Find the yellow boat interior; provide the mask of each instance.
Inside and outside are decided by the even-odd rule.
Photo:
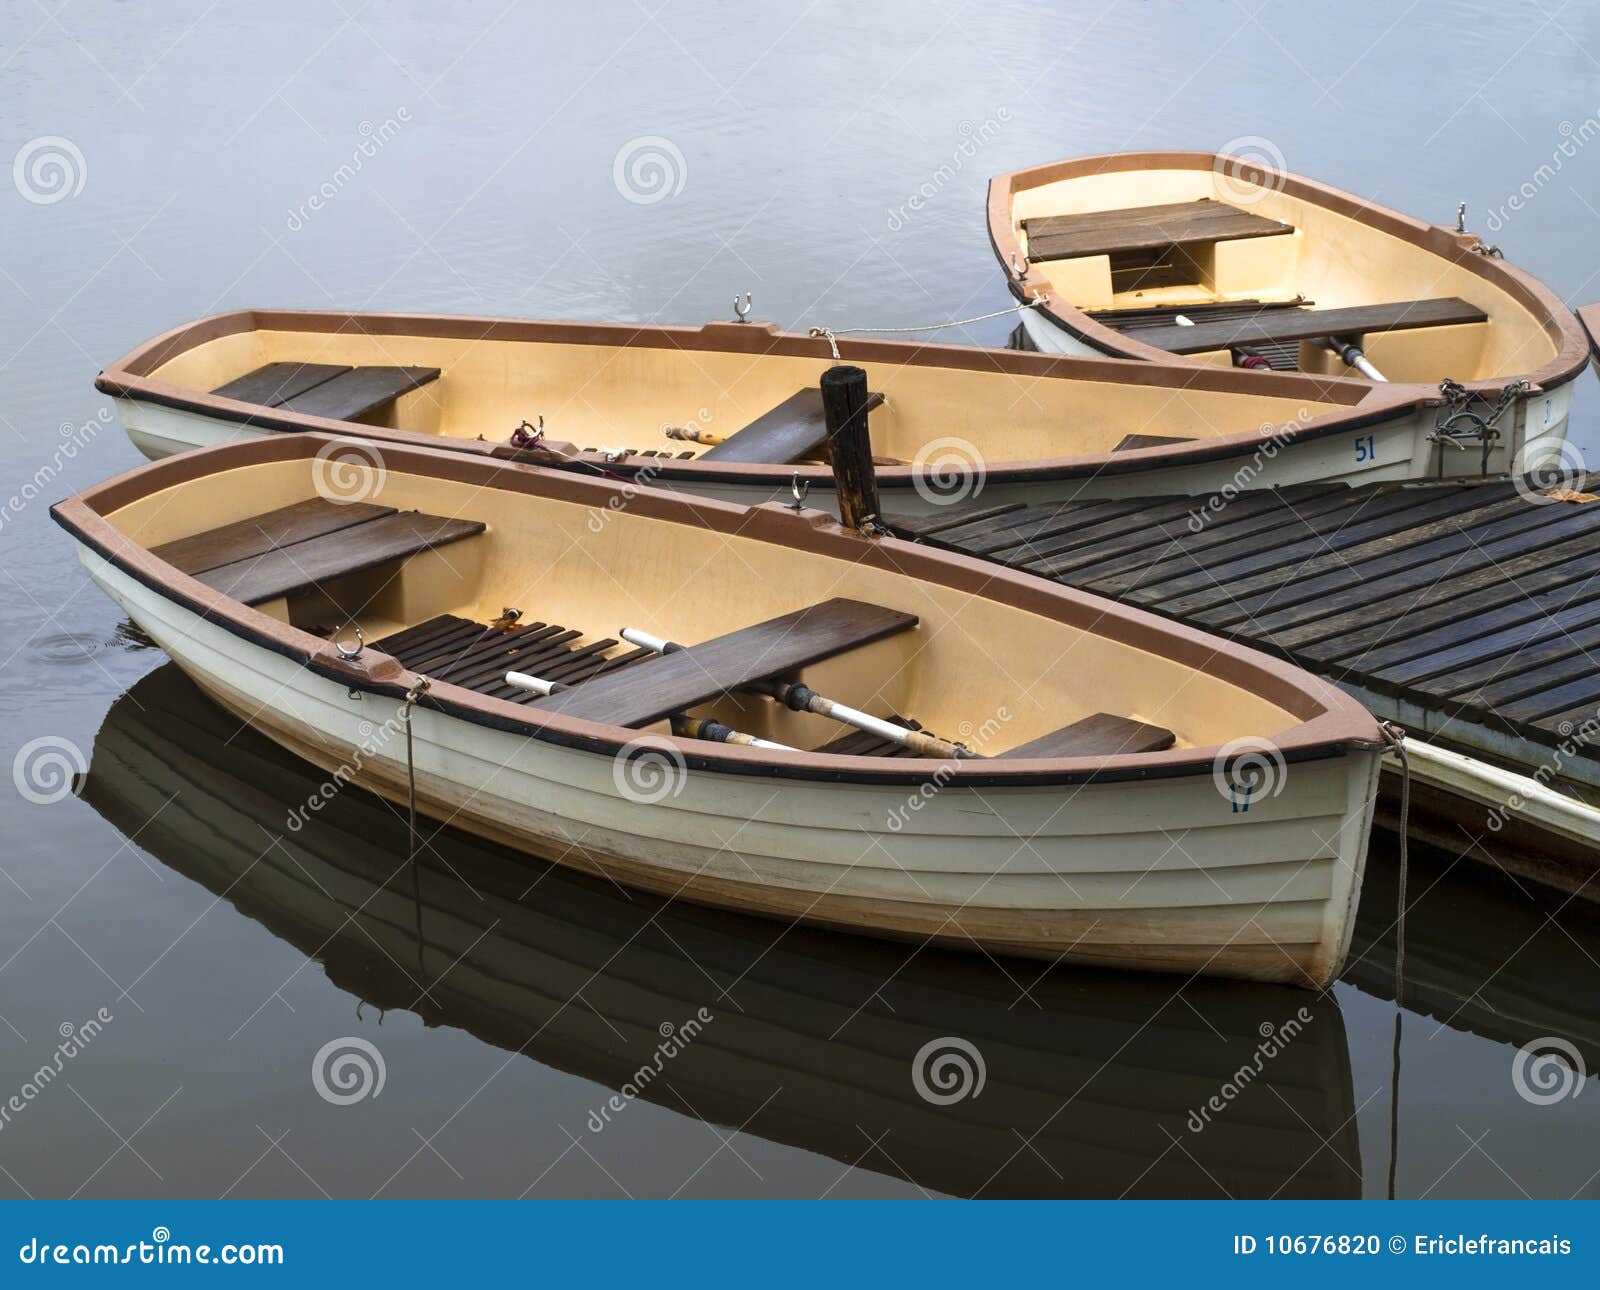
[[[721,324],[689,329],[284,314],[213,319],[127,363],[133,374],[216,415],[239,417],[233,402],[424,435],[504,445],[521,429],[584,450],[723,464],[800,464],[820,462],[825,430],[817,387],[821,374],[835,362],[824,340],[784,335],[764,326]],[[953,444],[992,469],[1247,433],[1345,415],[1372,392],[1362,382],[1197,371],[1193,366],[1134,367],[1112,360],[1077,363],[1036,354],[885,342],[842,344],[844,360],[865,367],[875,399],[869,425],[873,455],[881,466],[936,462]]]
[[[681,499],[556,472],[411,447],[376,452],[368,441],[286,435],[168,458],[83,496],[88,506],[145,560],[147,577],[217,617],[238,617],[303,649],[364,639],[366,660],[387,653],[440,686],[459,686],[485,701],[666,734],[679,718],[708,719],[804,753],[910,756],[914,751],[749,689],[774,677],[988,757],[1169,756],[1250,736],[1279,739],[1339,706],[1287,666],[1106,602],[995,569],[978,574],[952,558],[894,541],[868,541],[817,515]],[[689,648],[665,655],[620,638],[627,626]],[[505,680],[511,670],[565,686],[545,698]],[[57,513],[71,527],[71,502]]]
[[[1563,327],[1497,263],[1493,272],[1481,272],[1478,239],[1419,223],[1320,185],[1234,159],[1198,154],[1161,154],[1142,165],[1137,157],[1090,158],[999,177],[990,195],[991,233],[1003,263],[1015,252],[1027,263],[1021,290],[1040,292],[1151,349],[1223,367],[1233,364],[1231,346],[1215,343],[1240,317],[1252,320],[1248,341],[1277,367],[1349,375],[1340,357],[1319,343],[1328,334],[1355,340],[1390,382],[1503,380],[1542,369],[1564,352]]]

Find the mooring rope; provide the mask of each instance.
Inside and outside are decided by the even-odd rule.
[[[1047,301],[1045,296],[1038,296],[1008,308],[968,318],[939,323],[914,326],[892,327],[864,327],[832,328],[824,326],[812,326],[807,333],[814,338],[822,338],[828,341],[832,357],[837,360],[841,359],[836,340],[841,335],[888,334],[904,334],[928,332],[973,324],[1040,307]]]
[[[412,724],[412,709],[422,694],[427,691],[432,683],[424,676],[419,676],[406,693],[400,716],[405,727],[408,780],[408,835],[410,859],[414,861],[417,855],[416,798],[415,769]]]
[[[1395,1012],[1392,1048],[1390,1153],[1388,1176],[1388,1198],[1394,1200],[1398,1153],[1399,1089],[1402,1031],[1408,872],[1408,830],[1410,775],[1404,730],[1393,722],[1381,721],[1380,728],[1383,738],[1393,751],[1400,766],[1401,788],[1398,827],[1398,869],[1395,970]]]

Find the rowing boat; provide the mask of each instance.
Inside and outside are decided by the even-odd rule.
[[[367,443],[317,435],[277,435],[152,462],[53,507],[90,575],[209,695],[343,784],[350,780],[483,835],[647,890],[780,918],[996,953],[1324,986],[1336,974],[1348,943],[1383,744],[1372,717],[1333,687],[1283,663],[1126,607],[953,555],[849,530],[816,512],[740,507],[433,449]]]
[[[1600,367],[1600,304],[1591,304],[1580,308],[1577,313],[1589,342],[1591,355],[1595,363]]]
[[[684,328],[336,313],[241,311],[184,325],[139,347],[100,374],[96,387],[114,398],[129,435],[147,457],[286,431],[313,430],[525,460],[754,505],[809,489],[817,506],[832,492],[818,379],[835,361],[830,340],[733,323]],[[1201,493],[1317,482],[1398,480],[1433,474],[1437,453],[1427,438],[1441,415],[1436,390],[1381,388],[1339,376],[1213,370],[1190,365],[1063,361],[1046,355],[960,346],[838,339],[839,358],[866,369],[874,398],[867,416],[880,493],[890,514],[924,514],[954,503],[1004,504],[1074,497]],[[1450,473],[1479,471],[1480,454],[1452,452],[1443,464]]]
[[[1554,293],[1469,232],[1424,223],[1336,189],[1241,157],[1201,152],[1138,152],[1073,159],[999,175],[989,184],[988,221],[992,246],[1015,296],[1037,304],[1022,319],[1031,341],[1041,350],[1261,370],[1288,369],[1429,386],[1483,421],[1499,410],[1488,468],[1521,473],[1537,469],[1558,454],[1566,431],[1573,380],[1585,364],[1587,349],[1571,312]],[[1451,424],[1455,448],[1435,433],[1430,473],[1460,474],[1484,446],[1470,415]]]
[[[1160,1196],[1358,1197],[1361,1153],[1347,1039],[1337,998],[1273,987],[1058,968],[1045,971],[782,925],[621,890],[606,881],[561,870],[445,827],[409,862],[405,815],[353,787],[336,795],[299,829],[285,827],[287,814],[319,792],[322,774],[212,704],[170,663],[147,674],[108,709],[79,795],[156,862],[214,895],[324,969],[333,986],[368,1004],[364,1033],[388,1050],[374,1017],[396,1008],[601,1087],[567,1122],[584,1143],[660,1131],[646,1106],[616,1111],[612,1093],[640,1099],[941,1193],[983,1197]],[[545,1165],[531,1146],[474,1175],[478,1191],[521,1190]],[[227,1047],[234,1063],[263,1060],[303,1076],[305,1051],[281,1042]],[[1206,1104],[1249,1063],[1261,1068],[1217,1113]],[[484,1092],[496,1106],[521,1096],[516,1078]],[[670,1029],[661,1079],[639,1075],[658,1060]],[[555,1169],[546,1188],[576,1185]],[[406,1114],[383,1098],[372,1113]],[[954,1061],[947,1084],[932,1067]]]

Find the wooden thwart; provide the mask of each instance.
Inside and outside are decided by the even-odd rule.
[[[1294,227],[1208,198],[1196,201],[1135,208],[1033,217],[1022,221],[1028,236],[1028,258],[1035,262],[1166,248],[1291,233]]]
[[[917,616],[848,599],[832,599],[650,660],[616,674],[599,677],[573,689],[538,700],[533,706],[587,720],[628,727],[644,726],[712,700],[769,677],[782,675],[913,627]]]
[[[1000,758],[1050,758],[1108,756],[1162,751],[1175,745],[1175,736],[1172,730],[1103,712],[1094,714],[1000,754]]]
[[[827,432],[821,393],[818,388],[810,387],[799,391],[701,455],[698,460],[731,463],[788,464],[821,456]],[[869,395],[868,411],[882,404],[882,394]]]
[[[1227,348],[1320,339],[1331,336],[1348,337],[1398,330],[1483,323],[1488,320],[1485,311],[1459,298],[1441,298],[1330,309],[1287,309],[1266,311],[1258,315],[1213,322],[1138,329],[1137,340],[1174,354],[1191,354]]]
[[[482,522],[445,518],[362,503],[339,504],[312,499],[156,547],[151,552],[219,592],[247,604],[293,595],[332,579],[359,572],[476,535],[486,530]]]
[[[360,367],[275,361],[256,369],[211,391],[224,397],[298,413],[337,420],[352,420],[369,415],[406,393],[440,377],[439,367],[369,366]]]

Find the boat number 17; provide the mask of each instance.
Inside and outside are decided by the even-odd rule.
[[[1355,462],[1362,463],[1374,461],[1376,457],[1374,439],[1374,435],[1358,436],[1355,441]]]

